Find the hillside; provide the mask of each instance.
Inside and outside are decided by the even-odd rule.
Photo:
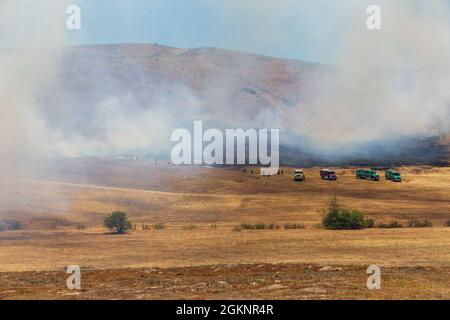
[[[312,130],[302,129],[308,122],[308,115],[314,113],[312,99],[317,103],[329,88],[324,83],[341,71],[337,67],[299,61],[274,58],[261,55],[214,48],[180,49],[156,45],[136,44],[116,44],[69,47],[65,48],[57,60],[58,73],[46,88],[42,89],[38,98],[40,110],[50,128],[78,142],[81,138],[87,141],[95,140],[94,147],[77,146],[81,151],[74,150],[75,155],[83,154],[96,156],[99,143],[105,150],[102,155],[132,154],[167,157],[170,133],[177,127],[191,128],[193,120],[203,120],[205,127],[230,128],[280,128],[282,132],[281,143],[283,147],[282,161],[287,164],[306,163],[312,165],[322,162],[340,163],[345,162],[431,162],[446,163],[450,157],[448,138],[444,139],[417,136],[413,138],[401,136],[343,148],[338,153],[330,155],[314,148],[315,137],[321,137],[327,126],[315,126]],[[328,119],[324,111],[324,123],[332,123],[335,119]],[[347,121],[341,119],[343,130],[347,131]],[[372,130],[369,123],[366,131]],[[384,123],[381,118],[377,125]]]
[[[201,114],[204,120],[210,119],[224,125],[255,125],[254,119],[266,113],[282,112],[304,101],[304,93],[314,91],[314,81],[319,81],[331,68],[326,66],[298,61],[277,59],[254,54],[236,52],[214,48],[188,49],[179,49],[154,45],[123,44],[125,45],[108,45],[86,46],[66,48],[61,57],[61,72],[64,76],[64,82],[59,82],[48,98],[49,106],[55,106],[51,113],[54,118],[60,117],[62,112],[66,113],[67,109],[72,110],[71,119],[82,119],[99,104],[112,97],[132,97],[132,103],[128,101],[129,109],[166,108],[181,108],[177,112],[187,120]],[[70,107],[63,110],[59,107],[62,103]]]

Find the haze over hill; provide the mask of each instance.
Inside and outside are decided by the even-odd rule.
[[[283,117],[296,106],[307,101],[307,95],[318,89],[317,82],[334,68],[298,61],[277,59],[253,54],[236,52],[213,48],[190,49],[185,50],[154,45],[117,45],[85,46],[65,49],[61,58],[61,72],[64,76],[64,81],[58,81],[44,100],[48,122],[59,125],[63,118],[67,132],[80,133],[85,137],[98,133],[110,148],[108,152],[120,152],[124,149],[142,154],[151,151],[167,151],[171,131],[180,126],[191,128],[193,120],[202,120],[206,126],[224,128],[289,128],[283,124]],[[127,146],[115,145],[120,130],[137,133],[140,139],[124,139]]]
[[[157,45],[135,44],[116,44],[66,47],[54,54],[53,66],[45,71],[45,81],[36,85],[30,103],[34,105],[28,119],[31,124],[24,124],[38,129],[38,134],[33,134],[36,143],[30,143],[40,156],[105,156],[132,155],[168,158],[173,144],[170,140],[171,131],[180,127],[192,129],[193,120],[202,120],[205,128],[281,128],[281,161],[287,164],[313,165],[319,163],[365,162],[390,163],[446,162],[449,158],[448,119],[449,106],[446,102],[447,73],[445,69],[366,70],[360,83],[367,82],[367,88],[355,83],[352,67],[338,67],[214,48],[180,49]],[[4,61],[16,54],[17,50],[3,50]],[[45,53],[36,48],[30,56],[42,58]]]
[[[389,110],[392,104],[391,97],[374,98],[374,93],[361,87],[361,92],[346,88],[337,96],[333,85],[341,80],[345,83],[348,71],[344,68],[213,48],[181,49],[156,45],[134,44],[117,44],[73,47],[65,47],[58,59],[58,71],[39,97],[40,110],[51,131],[58,133],[59,152],[66,156],[95,156],[128,154],[168,157],[170,146],[170,132],[179,127],[192,128],[193,120],[202,120],[205,127],[232,128],[281,128],[282,156],[285,162],[314,161],[327,159],[331,162],[344,160],[433,161],[448,159],[448,146],[443,139],[429,139],[417,145],[417,140],[439,135],[448,130],[448,119],[441,117],[448,109],[434,107],[439,111],[421,116],[415,106],[408,105]],[[396,86],[405,101],[400,103],[410,104],[413,98],[425,100],[429,95],[442,94],[431,85],[440,83],[447,75],[444,71],[411,69],[406,72],[397,70],[389,72],[389,80],[380,70],[372,70],[365,79],[370,87],[375,80]],[[336,104],[329,102],[331,97],[336,97]],[[422,82],[425,78],[430,82],[425,86]],[[379,105],[384,99],[385,109]]]

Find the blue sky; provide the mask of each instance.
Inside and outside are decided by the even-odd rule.
[[[431,28],[441,29],[449,28],[450,0],[304,0],[40,0],[38,7],[35,0],[0,0],[0,47],[27,47],[69,44],[140,43],[157,43],[181,48],[214,47],[265,54],[271,56],[337,64],[341,62],[348,49],[355,48],[362,41],[372,45],[366,54],[372,55],[387,47],[392,50],[402,50],[401,42],[409,38],[416,41],[416,34],[422,34],[422,39],[427,47],[435,35],[424,37],[423,32]],[[382,32],[369,32],[366,27],[366,7],[375,3],[381,7],[383,24]],[[69,31],[65,29],[66,9],[69,4],[80,5],[82,16],[82,29],[78,31]]]
[[[215,47],[259,53],[273,56],[311,61],[334,63],[336,49],[344,38],[347,31],[353,28],[365,28],[366,10],[367,5],[365,0],[360,1],[344,0],[353,6],[343,6],[341,1],[327,0],[182,0],[73,0],[82,9],[82,31],[70,32],[69,39],[71,44],[114,43],[130,42],[155,43],[184,48],[203,47]]]

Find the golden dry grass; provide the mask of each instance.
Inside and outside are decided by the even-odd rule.
[[[383,179],[378,183],[354,179],[354,169],[335,168],[339,176],[338,182],[322,181],[318,175],[318,168],[306,169],[306,183],[292,182],[292,168],[283,168],[284,175],[267,178],[233,169],[177,167],[136,162],[72,163],[71,169],[57,181],[34,181],[21,184],[17,196],[19,200],[4,211],[3,217],[19,219],[26,226],[25,230],[0,232],[0,272],[33,272],[56,271],[74,263],[94,271],[133,268],[183,268],[188,274],[191,267],[205,268],[219,264],[252,265],[263,264],[330,265],[361,269],[371,264],[378,264],[385,268],[412,270],[417,267],[430,268],[427,274],[417,273],[425,281],[448,283],[450,262],[450,228],[444,226],[450,216],[450,168],[412,167],[401,168],[405,182],[395,183]],[[321,219],[329,199],[335,194],[343,206],[365,212],[368,217],[381,221],[419,219],[430,218],[433,222],[433,228],[415,229],[370,229],[355,231],[333,231],[319,230],[314,227]],[[105,214],[115,210],[125,210],[138,229],[125,236],[107,235],[101,225]],[[293,230],[245,230],[233,233],[233,228],[241,223],[304,223],[307,229]],[[417,283],[411,283],[408,292],[408,275],[400,279],[403,297],[415,297]],[[141,230],[140,224],[166,223],[167,228],[163,230]],[[430,298],[450,297],[448,292],[438,290]],[[278,297],[295,298],[295,293],[286,291]],[[228,297],[245,297],[237,292],[230,291]],[[184,230],[187,224],[194,224],[197,228],[193,230]],[[80,178],[80,171],[90,172],[89,177]],[[77,230],[75,226],[80,223],[86,226],[85,230]],[[261,293],[258,297],[274,297]],[[227,297],[225,292],[215,297]],[[340,298],[333,294],[326,297]]]

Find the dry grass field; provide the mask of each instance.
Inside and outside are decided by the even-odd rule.
[[[0,216],[4,220],[19,220],[23,226],[22,230],[0,232],[0,299],[81,299],[117,298],[132,299],[227,298],[288,299],[402,299],[407,298],[450,299],[450,228],[446,226],[450,216],[450,168],[420,167],[400,167],[404,180],[401,184],[383,179],[379,182],[355,180],[353,168],[335,168],[339,178],[337,182],[322,181],[319,176],[319,168],[305,169],[306,181],[295,183],[292,178],[293,168],[283,168],[283,175],[268,178],[259,176],[257,171],[244,173],[236,168],[179,167],[145,161],[107,160],[68,160],[52,165],[52,176],[40,169],[40,176],[11,185],[6,180],[0,183],[12,190]],[[432,219],[433,228],[369,229],[350,231],[329,231],[316,228],[327,207],[329,199],[335,194],[343,207],[364,211],[367,217],[380,222],[398,221],[404,223],[411,219]],[[136,229],[126,235],[111,235],[101,226],[105,215],[116,210],[125,210]],[[65,289],[65,267],[78,264],[82,269],[82,291],[75,292]],[[366,267],[377,263],[382,269],[382,289],[374,292],[366,288]],[[242,223],[275,223],[281,229],[269,230],[233,230]],[[285,223],[305,224],[305,229],[287,230],[283,228]],[[143,230],[142,225],[165,224],[162,230]]]

